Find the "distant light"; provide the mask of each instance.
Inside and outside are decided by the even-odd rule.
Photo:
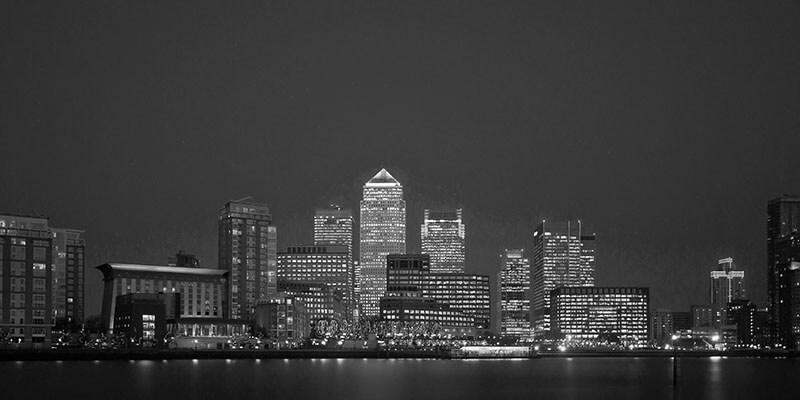
[[[559,345],[558,347],[559,351],[564,352],[566,351],[566,346],[564,345]]]

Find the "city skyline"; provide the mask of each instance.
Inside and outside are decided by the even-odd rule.
[[[676,310],[704,301],[705,279],[684,280],[723,256],[733,256],[748,276],[747,289],[756,304],[766,304],[764,201],[800,190],[796,158],[798,118],[791,105],[800,103],[794,44],[797,10],[770,3],[720,9],[707,4],[658,6],[653,10],[592,4],[578,9],[565,5],[466,5],[459,9],[413,5],[393,9],[377,6],[368,13],[299,5],[296,13],[266,4],[247,10],[213,5],[191,17],[172,4],[159,9],[174,20],[155,18],[144,9],[112,14],[106,7],[56,5],[44,8],[22,3],[9,6],[8,40],[8,62],[0,66],[5,76],[15,77],[3,95],[0,181],[7,196],[0,197],[0,211],[47,214],[54,224],[86,231],[87,267],[112,259],[157,264],[180,248],[196,254],[207,267],[217,260],[213,214],[224,201],[249,195],[271,205],[282,246],[308,241],[311,210],[334,201],[356,210],[361,185],[382,165],[405,184],[409,223],[420,221],[423,208],[462,207],[469,227],[467,269],[474,273],[492,273],[497,253],[505,248],[528,248],[533,221],[581,216],[594,224],[603,241],[598,250],[597,284],[650,285],[651,304]],[[87,315],[99,313],[99,276],[87,271]],[[408,229],[408,251],[419,250],[419,231]],[[45,162],[31,162],[29,154],[43,155]],[[53,164],[63,172],[53,181]],[[119,32],[113,42],[105,32]]]
[[[316,216],[327,213],[333,213],[342,216],[352,212],[348,209],[343,209],[336,205],[337,210],[330,209],[328,210],[323,207],[322,208],[318,207],[313,211],[309,214],[313,217],[316,218]],[[257,206],[261,206],[269,208],[269,204],[263,204],[259,202],[252,202],[248,196],[247,201],[241,204],[252,204]],[[406,229],[406,234],[413,230],[407,220]],[[756,293],[755,297],[750,295],[752,294],[748,291],[748,298],[756,298],[756,299],[760,297],[760,293]],[[279,246],[286,247],[285,241],[281,241],[280,236],[278,238],[278,243],[283,243]],[[398,252],[398,254],[412,253],[419,252],[419,250],[415,251]],[[496,275],[499,270],[489,270],[488,273]],[[304,242],[303,240],[295,240],[291,243],[295,244]],[[704,303],[704,301],[692,301],[691,304],[697,304]],[[91,310],[93,304],[87,303],[85,307]],[[640,285],[652,285],[652,283],[648,282],[641,282]],[[137,259],[132,260],[123,260],[126,262],[131,261],[129,262],[138,263]],[[306,243],[311,243],[315,240],[309,240],[309,238],[305,238]],[[85,316],[99,315],[99,313],[90,313]],[[533,251],[533,245],[524,248],[531,249],[527,251]],[[314,239],[315,234],[312,230],[311,235],[311,239]],[[208,263],[204,264],[209,268],[216,268],[213,266],[208,266]],[[91,282],[87,280],[87,286],[91,286]],[[757,303],[760,305],[762,304],[766,305],[766,301],[761,303]],[[385,169],[385,168],[377,174],[380,175]],[[230,201],[227,203],[236,203],[236,201]],[[289,226],[288,228],[292,229],[297,227]],[[681,309],[681,307],[673,307],[677,309]],[[754,273],[754,274],[758,274],[757,269]],[[89,272],[88,276],[91,277],[91,272]],[[461,209],[459,209],[459,216],[461,213]],[[422,221],[424,226],[424,215]],[[493,288],[493,295],[495,295],[495,291]],[[683,307],[684,309],[688,309],[688,304],[687,307]],[[466,272],[471,272],[468,268]],[[223,267],[220,263],[219,268]],[[417,246],[415,247],[418,249],[421,247]],[[492,287],[496,286],[494,282]],[[428,209],[426,208],[423,210],[428,211]],[[155,264],[159,264],[159,262],[155,262]],[[353,255],[355,256],[359,254],[358,253]],[[693,297],[698,298],[698,295]],[[389,176],[394,179],[390,174]],[[352,215],[350,218],[352,219]]]

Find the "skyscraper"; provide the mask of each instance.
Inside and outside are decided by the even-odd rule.
[[[84,241],[81,237],[83,231],[77,230],[52,228],[51,232],[53,239],[53,281],[52,285],[53,291],[52,301],[53,305],[53,320],[57,328],[76,328],[78,324],[83,323],[84,313],[84,256],[85,248]]]
[[[735,265],[732,258],[726,258],[718,261],[718,268],[710,273],[710,294],[712,310],[715,325],[718,327],[727,324],[727,315],[728,303],[736,300],[745,299],[744,276],[744,271],[738,271],[734,270]]]
[[[798,346],[800,339],[800,271],[800,214],[800,196],[785,196],[769,201],[767,208],[767,255],[768,299],[772,322],[772,340],[775,345],[788,347],[792,348]]]
[[[462,210],[433,210],[425,209],[424,214],[424,219],[421,229],[421,242],[422,254],[431,255],[431,272],[452,273],[465,273],[465,226],[462,221]]]
[[[314,245],[342,245],[347,247],[347,287],[343,289],[348,302],[348,319],[355,321],[358,317],[357,311],[354,307],[357,299],[356,295],[359,291],[357,289],[353,253],[353,243],[354,219],[351,210],[336,208],[316,210],[314,218]]]
[[[531,269],[532,303],[532,316],[534,335],[540,337],[550,331],[550,291],[560,287],[573,287],[594,286],[595,254],[595,235],[583,232],[581,221],[573,222],[550,222],[542,221],[534,233],[534,251]]]
[[[230,303],[230,319],[251,319],[254,314],[256,301],[277,293],[277,234],[268,206],[241,200],[228,202],[220,209],[218,221],[219,235],[219,268],[230,271],[229,283]]]
[[[375,316],[379,315],[379,301],[386,291],[386,256],[390,254],[402,254],[406,252],[406,207],[402,185],[385,169],[381,169],[374,177],[367,181],[363,188],[363,198],[360,204],[360,267],[361,273],[359,285],[360,289],[360,315],[364,317]]]
[[[501,256],[501,269],[498,274],[498,279],[500,290],[499,300],[500,306],[500,333],[504,336],[528,337],[531,333],[530,314],[530,260],[524,257],[524,251],[520,249],[507,249]]]

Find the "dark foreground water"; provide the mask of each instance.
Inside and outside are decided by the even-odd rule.
[[[457,399],[642,399],[800,399],[795,383],[800,377],[800,359],[719,358],[681,358],[677,390],[672,386],[672,360],[667,358],[552,358],[525,360],[399,360],[371,359],[258,360],[86,361],[52,361],[0,362],[0,399],[93,399],[97,398],[134,399],[188,398],[197,399]]]

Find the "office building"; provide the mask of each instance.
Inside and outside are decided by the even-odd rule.
[[[431,273],[425,278],[423,289],[423,297],[435,299],[441,303],[448,304],[451,308],[474,318],[475,328],[484,330],[490,329],[491,313],[491,289],[489,275],[447,273]]]
[[[387,288],[386,297],[422,297],[435,300],[441,304],[446,304],[450,309],[459,311],[472,318],[476,328],[481,329],[489,329],[491,317],[490,281],[488,275],[478,275],[451,273],[433,273],[430,269],[430,255],[418,254],[392,254],[387,257]]]
[[[465,226],[462,220],[462,210],[433,210],[425,209],[423,223],[421,227],[421,242],[422,254],[430,255],[431,271],[435,273],[465,273]]]
[[[85,246],[81,230],[50,228],[53,241],[53,280],[52,284],[53,292],[52,300],[53,319],[56,329],[67,329],[71,331],[78,331],[84,319],[84,288]]]
[[[534,336],[540,338],[550,332],[550,292],[559,287],[567,287],[594,286],[595,256],[595,235],[585,232],[581,221],[556,222],[542,221],[535,231],[531,272],[532,302],[532,316]]]
[[[219,268],[230,272],[228,291],[231,295],[228,314],[234,319],[251,319],[256,301],[277,293],[277,234],[268,205],[242,201],[229,201],[219,212],[218,222]]]
[[[390,296],[387,291],[387,296],[382,297],[380,301],[380,319],[389,322],[398,322],[431,325],[435,325],[441,328],[439,332],[440,336],[448,336],[462,338],[475,338],[476,332],[474,318],[441,302],[431,298],[404,295],[396,296]]]
[[[256,325],[258,333],[262,334],[267,338],[275,340],[278,348],[289,347],[300,344],[304,339],[309,337],[310,327],[307,314],[302,299],[281,293],[267,299],[259,301],[256,306]]]
[[[508,249],[501,256],[501,268],[498,274],[499,292],[499,300],[500,308],[499,313],[500,335],[505,336],[514,336],[526,338],[531,336],[530,311],[530,259],[524,256],[523,249]]]
[[[421,254],[391,254],[387,256],[387,289],[386,296],[394,297],[398,296],[423,297],[428,278],[430,274],[430,256]]]
[[[50,349],[51,341],[51,328],[53,324],[53,275],[51,266],[53,262],[53,237],[46,217],[2,214],[0,218],[0,329],[8,333],[8,338],[20,348]]]
[[[375,176],[365,183],[363,190],[363,198],[360,204],[360,296],[359,305],[361,306],[360,313],[361,317],[377,316],[379,312],[379,300],[386,292],[386,256],[390,254],[402,254],[406,252],[406,204],[403,198],[403,187],[388,171],[382,169]]]
[[[710,302],[715,326],[720,327],[726,324],[727,318],[727,305],[732,301],[746,298],[744,284],[744,271],[740,271],[734,270],[735,266],[732,258],[726,258],[718,261],[717,269],[710,272]]]
[[[556,336],[564,336],[567,340],[588,341],[601,340],[601,338],[617,338],[621,344],[632,345],[641,344],[648,340],[649,289],[640,287],[560,287],[551,291],[552,322],[553,332]]]
[[[278,282],[278,289],[281,293],[293,298],[301,300],[307,314],[309,323],[315,323],[321,320],[328,321],[335,321],[340,322],[346,319],[346,308],[343,293],[336,289],[332,286],[322,282],[300,281],[289,281],[281,279]]]
[[[350,253],[347,247],[343,245],[311,245],[307,246],[288,246],[278,253],[278,274],[279,280],[301,282],[315,282],[324,283],[341,293],[346,311],[344,316],[348,320],[352,320],[352,309],[355,305],[353,295],[350,264]]]
[[[767,202],[767,267],[768,289],[768,308],[771,314],[772,344],[779,347],[794,348],[800,347],[800,293],[800,247],[800,196],[791,196],[785,195]]]
[[[352,321],[358,321],[357,299],[357,295],[360,291],[357,286],[356,267],[357,260],[354,257],[354,219],[351,210],[337,207],[329,209],[320,209],[316,210],[314,218],[314,245],[342,245],[347,247],[348,257],[347,272],[348,270],[348,286],[346,292],[348,299],[348,318]]]
[[[195,336],[209,336],[220,335],[231,330],[236,323],[228,320],[227,296],[229,271],[218,269],[188,268],[135,264],[107,263],[96,267],[103,275],[104,286],[102,308],[102,318],[108,332],[115,332],[115,321],[116,303],[118,296],[134,293],[154,294],[163,293],[180,293],[179,318],[186,327],[179,327],[183,334]]]

